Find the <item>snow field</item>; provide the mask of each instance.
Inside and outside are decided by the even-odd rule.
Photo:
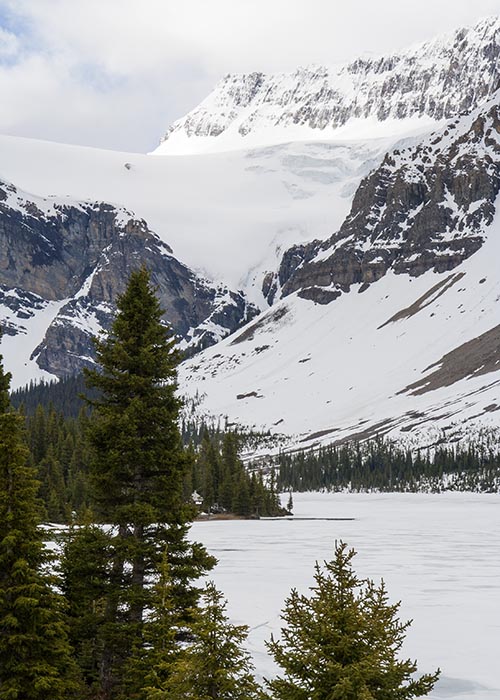
[[[59,144],[16,137],[0,136],[0,178],[32,194],[74,200],[103,201],[132,210],[136,216],[146,220],[150,228],[172,247],[176,258],[210,279],[225,282],[231,289],[245,289],[251,301],[264,305],[260,288],[263,274],[269,270],[274,271],[279,253],[294,244],[327,237],[338,228],[348,212],[353,194],[362,177],[377,164],[397,139],[373,139],[350,142],[291,143],[251,150],[203,155],[156,157]]]
[[[416,395],[402,391],[409,385],[432,374],[445,354],[497,326],[499,322],[500,281],[496,269],[500,251],[500,220],[497,216],[481,249],[454,271],[439,274],[430,272],[415,278],[389,272],[360,295],[355,287],[325,307],[291,295],[252,323],[256,329],[253,337],[238,342],[238,332],[180,367],[180,385],[187,396],[205,395],[201,408],[214,415],[226,415],[234,421],[296,436],[295,441],[324,430],[329,431],[324,437],[299,443],[304,447],[341,438],[386,420],[394,421],[391,434],[420,420],[438,429],[447,427],[455,421],[473,421],[478,414],[482,423],[498,427],[498,413],[482,411],[489,404],[500,404],[499,383],[496,373],[487,373]],[[412,306],[441,281],[442,288],[422,302],[419,311],[386,323],[398,313]],[[422,414],[422,418],[398,419],[405,413]],[[451,284],[443,283],[460,272],[465,274]],[[277,309],[287,310],[279,320],[274,320]]]
[[[383,577],[392,603],[401,600],[400,620],[413,619],[403,650],[404,657],[417,658],[420,673],[442,668],[442,677],[430,697],[434,700],[498,700],[500,696],[500,670],[498,666],[498,650],[500,646],[500,494],[449,493],[438,495],[416,494],[334,494],[306,493],[293,495],[295,520],[219,521],[194,523],[190,535],[203,543],[220,560],[211,577],[229,600],[229,613],[235,622],[250,625],[249,645],[259,676],[269,677],[275,670],[265,650],[265,642],[272,633],[279,634],[280,624],[279,613],[292,586],[305,593],[313,581],[313,563],[331,559],[336,539],[342,539],[358,551],[353,563],[357,574],[379,582]],[[326,520],[321,518],[356,518],[344,521]]]

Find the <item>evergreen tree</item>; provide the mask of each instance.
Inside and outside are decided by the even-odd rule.
[[[96,512],[101,521],[114,526],[109,545],[109,584],[101,630],[103,654],[100,664],[102,700],[121,698],[121,681],[127,662],[144,641],[145,610],[150,602],[151,588],[148,583],[157,571],[166,544],[171,554],[173,570],[177,551],[183,550],[184,555],[177,571],[172,571],[182,582],[180,589],[185,596],[193,589],[191,580],[212,567],[215,561],[200,545],[191,546],[186,540],[186,523],[192,516],[192,508],[183,501],[183,483],[188,467],[187,452],[183,449],[177,422],[180,403],[176,395],[176,370],[179,354],[170,330],[162,321],[162,312],[146,270],[142,269],[131,275],[126,291],[117,301],[118,312],[109,334],[95,342],[97,360],[101,369],[86,371],[88,385],[99,392],[99,398],[90,401],[93,411],[89,421],[88,437],[93,451],[90,473]]]
[[[192,640],[172,664],[166,680],[158,689],[151,688],[148,695],[148,700],[256,700],[264,697],[253,675],[253,667],[249,653],[242,648],[248,634],[248,627],[232,625],[228,620],[226,609],[227,603],[211,581],[206,587],[201,597],[201,606],[193,612],[193,619],[190,625]]]
[[[205,430],[202,438],[200,447],[196,462],[196,477],[197,489],[203,496],[203,510],[206,512],[212,512],[220,508],[222,504],[219,499],[220,493],[221,480],[223,476],[221,472],[224,468],[221,462],[218,446],[218,439],[214,436],[211,437],[207,429]]]
[[[168,557],[168,551],[166,547],[159,570],[159,575],[153,589],[152,604],[149,623],[145,631],[145,646],[136,650],[129,667],[129,684],[132,689],[130,696],[130,700],[149,700],[155,696],[170,677],[173,665],[181,652],[179,641],[186,638],[186,632],[185,609],[178,604],[178,598],[175,594]]]
[[[47,518],[48,522],[64,522],[67,518],[67,497],[63,472],[62,465],[56,457],[53,442],[48,447],[45,457],[40,462],[38,466],[38,479],[40,482],[40,488],[39,495],[43,500],[46,506]]]
[[[276,662],[285,672],[284,676],[267,682],[276,700],[377,700],[406,700],[427,695],[437,680],[439,672],[424,675],[417,679],[412,677],[416,670],[416,662],[397,659],[410,622],[402,623],[397,618],[399,603],[390,605],[384,583],[377,587],[370,581],[360,580],[353,571],[351,561],[356,552],[341,542],[336,548],[334,559],[322,569],[316,564],[315,581],[310,598],[293,590],[286,602],[282,617],[286,625],[282,630],[282,641],[272,639],[267,645]]]
[[[62,575],[62,592],[66,600],[70,642],[84,682],[90,697],[97,692],[99,685],[99,668],[102,652],[103,637],[101,630],[104,623],[104,612],[109,583],[108,579],[109,567],[108,553],[109,549],[109,534],[102,528],[92,524],[92,513],[87,513],[81,525],[71,527],[63,539],[63,548],[60,566]]]
[[[28,451],[23,440],[23,418],[10,408],[8,393],[11,375],[4,372],[0,354],[0,700],[62,700],[73,696],[78,687],[76,669],[72,659],[59,595],[53,592],[53,578],[42,571],[47,560],[40,528],[40,510],[36,495],[38,487],[33,468],[28,465]]]
[[[223,435],[221,450],[221,480],[219,486],[219,492],[218,499],[221,506],[227,511],[231,510],[233,503],[233,494],[238,481],[238,476],[242,467],[238,454],[238,443],[237,436],[233,433],[228,432]]]
[[[235,486],[232,509],[235,514],[245,517],[251,516],[251,498],[249,480],[246,474],[242,471],[239,476],[238,481]]]

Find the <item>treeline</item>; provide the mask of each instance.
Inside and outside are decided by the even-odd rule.
[[[34,414],[40,405],[47,410],[52,408],[59,414],[67,418],[76,418],[86,405],[82,396],[84,395],[90,398],[96,398],[96,391],[86,386],[83,374],[65,377],[59,380],[35,382],[31,381],[28,386],[17,389],[11,393],[10,399],[13,406],[18,409],[22,408],[24,413],[29,416]]]
[[[345,490],[357,492],[370,490],[415,492],[420,491],[439,492],[445,490],[496,492],[500,487],[500,454],[497,450],[471,445],[464,447],[443,446],[425,450],[404,449],[388,441],[379,439],[363,443],[348,443],[338,446],[326,446],[315,451],[311,450],[279,455],[277,469],[277,488],[282,491],[289,489],[295,491],[338,491]]]
[[[91,454],[88,440],[89,416],[83,407],[76,418],[66,418],[52,406],[47,409],[39,404],[32,415],[26,416],[26,438],[30,453],[30,462],[35,469],[40,486],[39,494],[44,506],[45,520],[55,523],[68,523],[81,517],[91,505],[89,470]],[[233,432],[210,431],[206,427],[197,447],[191,442],[187,450],[188,462],[184,479],[183,493],[186,501],[190,501],[194,493],[199,496],[198,503],[200,510],[211,514],[231,513],[240,517],[280,516],[287,512],[281,506],[273,474],[265,481],[260,470],[247,471],[239,457],[239,452],[244,438]]]
[[[274,471],[264,483],[262,471],[248,471],[238,457],[239,445],[239,436],[233,432],[217,433],[211,436],[206,432],[198,451],[194,456],[192,469],[186,485],[188,493],[196,492],[202,497],[203,511],[215,513],[232,512],[243,517],[278,516],[287,513],[281,506],[279,496],[277,492]]]
[[[27,443],[29,447],[31,464],[35,467],[40,486],[39,495],[44,505],[46,520],[55,523],[67,523],[83,514],[90,506],[88,425],[92,407],[82,397],[95,401],[99,394],[94,388],[87,386],[83,374],[52,382],[31,385],[11,393],[11,403],[25,414]],[[264,480],[261,470],[247,471],[239,457],[240,450],[259,437],[252,433],[228,431],[218,424],[208,424],[183,415],[179,422],[181,436],[190,458],[184,479],[184,497],[189,501],[194,492],[199,496],[198,503],[200,510],[213,514],[230,513],[243,517],[273,517],[283,515],[288,512],[281,507],[276,488],[274,473]]]

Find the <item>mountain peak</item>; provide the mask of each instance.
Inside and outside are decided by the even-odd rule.
[[[289,73],[266,74],[261,72],[225,75],[210,94],[193,110],[170,126],[155,154],[181,154],[232,150],[273,144],[296,140],[351,140],[407,133],[416,130],[426,130],[477,106],[490,97],[500,83],[500,16],[490,16],[480,20],[472,27],[462,28],[401,51],[382,56],[361,57],[348,63],[334,66],[313,65],[300,67]]]

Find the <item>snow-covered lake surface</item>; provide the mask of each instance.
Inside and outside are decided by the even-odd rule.
[[[312,583],[314,562],[332,558],[335,540],[342,539],[358,551],[353,564],[358,575],[378,581],[384,577],[392,603],[401,600],[400,619],[414,619],[406,638],[404,656],[418,659],[419,672],[431,672],[439,666],[442,671],[441,680],[429,697],[435,700],[500,700],[500,494],[449,493],[445,494],[294,494],[294,520],[218,521],[194,523],[191,536],[203,543],[220,560],[211,577],[229,600],[229,613],[234,621],[250,626],[249,644],[259,676],[269,676],[275,671],[265,649],[265,640],[280,629],[280,610],[292,586],[305,593]],[[351,520],[332,520],[328,518],[355,518]]]

